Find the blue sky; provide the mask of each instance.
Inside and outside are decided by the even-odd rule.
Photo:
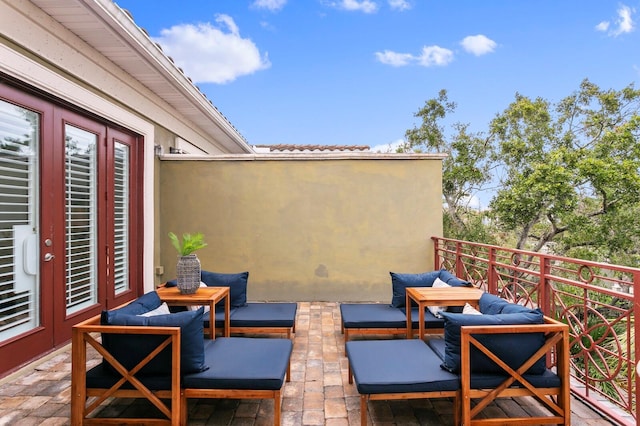
[[[511,104],[516,93],[556,102],[576,90],[585,77],[603,88],[620,89],[632,83],[640,87],[640,34],[638,27],[640,0],[347,0],[116,0],[117,4],[131,12],[137,24],[151,35],[252,145],[275,144],[367,145],[380,150],[404,138],[406,130],[420,124],[413,114],[444,88],[458,107],[450,122],[469,123],[472,131],[486,131],[491,119]]]

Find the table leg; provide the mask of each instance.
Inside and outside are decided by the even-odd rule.
[[[210,317],[209,336],[210,339],[215,339],[215,303],[212,299],[209,303],[210,307],[209,313]]]
[[[406,296],[405,307],[407,324],[406,326],[407,330],[407,334],[406,338],[408,339],[412,339],[413,337],[412,327],[411,308],[411,299],[407,293]]]
[[[419,311],[419,338],[424,341],[425,325],[425,321],[424,314],[426,306],[422,303],[418,301]]]
[[[225,316],[224,333],[225,337],[230,337],[230,294],[229,292],[225,298]]]

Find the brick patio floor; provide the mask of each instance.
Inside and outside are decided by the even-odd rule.
[[[348,367],[344,352],[344,338],[340,331],[340,317],[338,303],[304,302],[299,304],[291,370],[291,382],[285,384],[282,406],[282,425],[358,425],[360,420],[359,397],[355,386],[348,384]],[[0,425],[22,426],[33,425],[70,425],[70,345],[0,380]],[[273,403],[269,400],[203,400],[189,401],[189,425],[240,425],[255,426],[272,424]],[[378,401],[369,402],[370,423],[376,425],[453,425],[452,402],[447,399],[426,400]],[[607,426],[612,424],[580,401],[572,399],[572,425]],[[488,408],[496,415],[506,417],[511,413],[531,412],[537,409],[535,400],[524,398],[516,401],[508,399]],[[117,400],[102,409],[110,414],[144,412],[149,410],[148,406],[132,400]],[[90,361],[93,365],[99,362],[97,358]]]

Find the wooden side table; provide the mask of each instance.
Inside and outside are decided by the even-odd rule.
[[[229,317],[230,311],[230,304],[229,287],[200,287],[194,294],[182,294],[177,287],[161,287],[157,289],[157,293],[161,300],[169,305],[176,306],[193,306],[208,305],[210,309],[209,312],[209,328],[208,333],[210,339],[215,339],[215,306],[220,300],[225,299],[224,337],[230,337],[230,321]]]
[[[464,306],[467,302],[477,307],[480,298],[484,292],[483,290],[471,287],[442,287],[438,288],[426,287],[410,287],[406,289],[406,305],[407,331],[407,338],[413,338],[412,322],[411,315],[411,301],[415,301],[418,305],[419,319],[419,338],[423,340],[425,331],[424,313],[427,306]]]

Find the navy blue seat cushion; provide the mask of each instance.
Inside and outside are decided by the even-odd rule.
[[[424,313],[424,320],[426,329],[440,329],[444,328],[444,319],[436,317],[430,310],[426,309]],[[412,324],[412,329],[415,331],[419,328],[419,310],[417,306],[411,308]],[[406,307],[401,310],[406,313]],[[405,325],[406,327],[406,320]]]
[[[431,337],[426,342],[429,347],[437,354],[441,361],[444,361],[446,349],[446,344],[444,338],[438,337]]]
[[[399,309],[386,304],[360,303],[362,304],[340,304],[340,311],[344,328],[406,328],[406,315]]]
[[[247,302],[247,288],[249,273],[248,271],[239,273],[219,273],[201,270],[201,281],[211,287],[230,287],[230,307],[238,307],[245,306]],[[177,286],[177,280],[175,279],[166,282],[165,286],[169,287],[173,287]],[[217,306],[224,306],[224,300],[217,303]]]
[[[545,320],[542,313],[539,309],[532,310],[528,308],[526,312],[511,313],[490,315],[471,315],[443,312],[445,335],[445,357],[441,367],[451,372],[458,373],[460,369],[460,349],[461,345],[460,332],[460,327],[475,325],[491,326],[496,325],[542,324]],[[521,333],[519,334],[488,334],[476,335],[476,339],[512,368],[517,369],[545,343],[544,333]],[[504,370],[475,348],[473,346],[470,353],[471,373],[506,374]],[[527,374],[542,374],[546,369],[544,355],[527,371]]]
[[[407,339],[403,340],[382,340],[350,341],[346,343],[346,351],[359,394],[366,394],[451,391],[459,390],[460,381],[457,375],[436,367],[440,363],[440,359],[427,345],[424,341],[416,339]]]
[[[231,327],[294,327],[297,308],[297,303],[259,303],[253,302],[245,305],[234,310],[230,317],[230,323]]]
[[[183,377],[183,387],[199,389],[240,389],[273,390],[282,389],[292,350],[292,343],[290,339],[270,338],[248,338],[236,337],[226,338],[222,337],[207,342],[205,346],[205,362],[211,367],[203,372],[188,374]]]
[[[225,313],[224,309],[220,308],[221,307],[216,306],[215,315],[215,327],[220,328],[224,327]],[[205,328],[209,328],[209,322],[210,316],[208,312],[203,315],[203,324]],[[238,309],[236,308],[230,308],[230,317]]]
[[[453,287],[470,286],[471,284],[456,277],[447,270],[442,269],[440,270],[415,274],[410,274],[390,272],[392,283],[392,299],[391,304],[393,307],[400,308],[404,307],[406,303],[406,287],[431,287],[437,277],[446,283]]]
[[[542,374],[526,374],[522,376],[536,388],[556,388],[561,386],[561,381],[560,377],[548,369],[545,369]],[[470,387],[473,389],[493,389],[500,385],[505,379],[505,375],[497,374],[484,374],[478,373],[470,375]],[[524,387],[520,382],[516,381],[510,387]]]
[[[101,323],[105,325],[156,326],[180,327],[181,357],[181,373],[201,371],[207,368],[204,362],[203,309],[147,317],[139,315],[157,308],[155,301],[161,302],[155,291],[144,295],[135,301],[122,308],[102,312]],[[106,349],[127,369],[133,368],[137,364],[168,337],[164,335],[135,335],[102,333],[102,342]],[[168,346],[163,351],[140,370],[141,375],[154,375],[171,374],[171,350]],[[108,363],[103,363],[108,372],[116,372]]]

